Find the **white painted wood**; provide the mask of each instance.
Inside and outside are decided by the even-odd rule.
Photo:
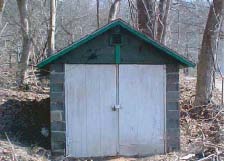
[[[117,155],[117,151],[121,155],[146,155],[158,153],[164,153],[165,113],[165,95],[166,91],[165,84],[166,73],[163,65],[119,65],[118,78],[116,75],[116,66],[112,65],[65,65],[65,95],[66,115],[67,155],[78,157],[84,157],[107,156]],[[113,105],[121,105],[115,107],[121,107],[112,112]],[[118,85],[116,82],[118,79]],[[119,90],[117,93],[117,87]]]
[[[66,116],[67,124],[66,128],[67,138],[67,155],[78,157],[112,156],[116,155],[117,151],[118,139],[118,117],[117,112],[112,111],[112,108],[116,101],[116,69],[114,65],[71,65],[65,64],[65,94]]]
[[[166,72],[163,65],[120,65],[119,70],[119,100],[121,107],[119,114],[119,139],[120,155],[146,155],[160,153],[164,153],[164,128],[165,92],[164,79]]]

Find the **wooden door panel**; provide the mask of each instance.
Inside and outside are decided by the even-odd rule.
[[[120,65],[119,70],[119,100],[121,107],[119,114],[119,137],[120,155],[146,155],[156,153],[164,153],[164,141],[165,101],[165,70],[163,66],[157,65]]]
[[[65,89],[67,124],[67,128],[66,132],[68,137],[67,140],[67,153],[75,157],[86,157],[105,156],[116,155],[117,151],[118,139],[118,117],[117,113],[112,111],[112,107],[116,101],[116,70],[115,66],[111,65],[66,65],[65,70]]]

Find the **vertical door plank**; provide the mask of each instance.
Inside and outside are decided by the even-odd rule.
[[[66,65],[65,68],[65,97],[66,119],[66,132],[68,137],[67,144],[68,144],[67,149],[68,154],[71,154],[75,156],[81,155],[85,155],[86,151],[86,144],[84,138],[86,134],[86,131],[84,130],[85,126],[83,126],[85,120],[84,119],[84,114],[86,110],[86,105],[85,103],[86,99],[85,94],[86,96],[85,85],[85,70],[84,66],[78,66]]]

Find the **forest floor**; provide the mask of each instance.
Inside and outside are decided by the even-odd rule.
[[[213,102],[205,106],[194,107],[192,104],[194,99],[196,78],[190,77],[186,77],[182,76],[180,82],[180,91],[181,97],[180,101],[181,115],[180,123],[181,127],[181,148],[180,152],[175,152],[169,153],[165,155],[157,155],[148,157],[136,158],[126,158],[122,157],[106,158],[97,159],[97,160],[120,161],[160,161],[197,160],[201,161],[220,160],[224,160],[223,155],[224,157],[224,141],[224,131],[223,127],[224,119],[224,111],[223,106],[221,106],[222,95],[221,93],[222,87],[220,83],[222,79],[216,79],[216,88],[213,93]],[[50,160],[50,151],[38,146],[28,146],[18,142],[13,139],[5,137],[4,139],[0,139],[0,161],[45,161]],[[21,100],[32,99],[39,99],[46,98],[46,94],[41,94],[37,92],[19,92],[12,90],[0,89],[0,104],[4,103],[8,99],[12,99],[12,98]],[[74,160],[67,158],[56,158],[56,160]]]

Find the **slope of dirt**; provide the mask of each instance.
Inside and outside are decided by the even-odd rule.
[[[0,128],[0,161],[15,161],[19,160],[24,161],[43,161],[49,159],[50,151],[37,146],[41,145],[45,147],[50,148],[50,137],[48,133],[49,128],[50,124],[49,123],[50,119],[49,112],[49,96],[46,92],[46,94],[35,92],[30,92],[18,91],[7,89],[0,89],[0,117],[1,121]],[[45,136],[42,133],[41,129],[46,129]]]
[[[16,94],[15,91],[7,90],[1,90],[0,92],[2,96],[1,98],[0,111],[1,124],[0,127],[0,134],[4,136],[6,132],[9,137],[25,143],[29,145],[32,144],[40,145],[46,148],[50,148],[50,138],[49,134],[50,124],[50,111],[49,109],[50,103],[48,95],[31,92],[26,92],[18,91]]]

